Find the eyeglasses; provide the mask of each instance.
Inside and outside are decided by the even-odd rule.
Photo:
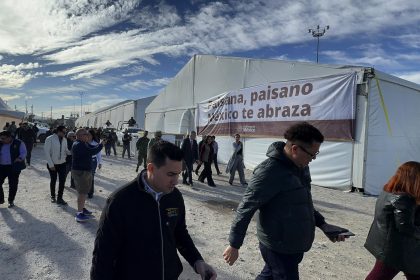
[[[300,145],[296,144],[293,144],[295,145],[301,149],[303,151],[310,156],[311,156],[312,160],[313,158],[314,160],[319,153],[319,151],[318,151],[314,154],[313,154]]]

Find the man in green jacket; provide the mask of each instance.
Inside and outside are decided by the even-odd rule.
[[[233,221],[229,237],[229,245],[223,254],[226,262],[232,266],[239,256],[239,249],[243,242],[247,228],[254,213],[259,209],[259,214],[257,222],[257,235],[262,256],[265,262],[265,266],[255,280],[299,280],[298,266],[306,252],[311,248],[314,238],[315,226],[319,227],[331,241],[344,241],[345,237],[338,234],[349,231],[343,228],[327,224],[321,214],[314,209],[311,194],[311,179],[308,164],[318,156],[320,145],[325,139],[319,130],[305,121],[294,125],[287,129],[284,135],[287,142],[274,142],[268,149],[267,154],[268,158],[256,167],[252,177],[238,208],[236,217]]]
[[[138,151],[138,161],[136,169],[136,172],[138,172],[139,167],[143,161],[144,170],[147,166],[147,150],[149,142],[150,141],[148,137],[147,139],[148,131],[144,131],[144,133],[142,137],[138,139],[136,143],[136,147]]]

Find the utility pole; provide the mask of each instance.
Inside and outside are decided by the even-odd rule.
[[[82,113],[83,109],[83,96],[87,93],[83,92],[79,92],[80,98],[80,116],[81,118],[83,111]]]
[[[53,117],[52,119],[52,108],[54,107],[51,106],[50,117],[52,122]]]
[[[316,29],[308,29],[308,32],[311,33],[314,38],[317,38],[317,48],[316,63],[320,62],[319,61],[318,56],[319,58],[319,43],[320,37],[321,37],[325,34],[326,30],[329,30],[329,25],[325,26],[327,27],[320,28],[320,27],[321,26],[317,25]]]

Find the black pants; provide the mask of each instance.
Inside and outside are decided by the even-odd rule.
[[[146,169],[147,165],[147,154],[141,153],[139,153],[138,156],[137,169],[139,168],[142,163],[143,163],[144,169]]]
[[[18,183],[20,172],[21,171],[15,171],[13,170],[11,165],[0,165],[0,202],[4,203],[4,198],[3,185],[5,178],[8,178],[9,186],[9,194],[8,199],[9,203],[14,201],[17,191],[18,187]]]
[[[128,158],[131,158],[130,148],[130,144],[123,144],[122,158],[124,158],[125,153],[127,150],[127,154]]]
[[[30,164],[31,158],[31,154],[33,147],[34,143],[30,142],[31,143],[27,143],[25,142],[26,149],[27,151],[26,162],[29,166]]]
[[[215,168],[217,172],[217,174],[220,174],[221,173],[218,166],[217,154],[214,154],[213,157],[213,161]]]
[[[117,154],[116,151],[116,145],[117,144],[113,143],[111,145],[112,150],[113,148],[114,156],[118,155]]]
[[[183,179],[183,183],[186,183],[188,177],[188,183],[192,184],[192,178],[193,164],[192,162],[190,163],[185,162],[185,170],[183,170],[182,175]]]
[[[213,186],[215,185],[213,180],[212,177],[211,162],[204,162],[204,168],[200,175],[198,179],[199,181],[204,182],[204,179],[207,179],[207,182],[209,186]]]
[[[61,199],[63,197],[64,187],[66,179],[66,173],[67,175],[66,168],[66,162],[61,164],[54,165],[55,170],[53,171],[49,168],[47,163],[47,168],[49,172],[50,176],[50,189],[51,197],[53,198],[57,197],[55,195],[55,184],[56,186],[57,177],[58,175],[59,182],[59,186],[57,196],[58,199]]]
[[[88,197],[92,197],[94,192],[94,178],[98,164],[97,162],[97,158],[93,156],[91,164],[92,170],[92,181],[91,188],[88,194]]]
[[[299,280],[298,264],[302,261],[303,257],[303,253],[289,254],[281,254],[273,251],[260,243],[260,251],[265,262],[265,266],[261,272],[257,277],[256,280]]]

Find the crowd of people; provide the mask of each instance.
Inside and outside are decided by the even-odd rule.
[[[138,157],[136,170],[138,174],[133,180],[113,192],[108,198],[102,213],[94,245],[91,273],[91,279],[177,279],[183,270],[177,251],[181,254],[201,278],[213,280],[217,278],[216,270],[204,261],[187,230],[184,200],[177,186],[180,174],[184,185],[193,185],[193,171],[198,177],[198,181],[207,183],[210,187],[216,187],[212,175],[212,164],[216,170],[217,175],[221,175],[217,161],[218,145],[214,136],[203,136],[201,141],[197,143],[197,133],[192,131],[186,135],[180,146],[161,140],[163,134],[158,130],[150,140],[147,131],[136,142]],[[314,208],[311,193],[311,178],[308,165],[318,157],[324,137],[318,129],[310,124],[303,122],[290,126],[283,135],[284,141],[273,142],[267,149],[267,158],[256,167],[248,183],[244,174],[244,147],[239,134],[235,134],[235,140],[232,144],[232,153],[226,168],[231,186],[238,170],[240,184],[244,187],[244,193],[233,221],[228,239],[229,245],[223,253],[223,259],[232,266],[238,258],[251,219],[258,210],[257,233],[261,255],[265,265],[255,280],[299,280],[299,264],[313,244],[316,226],[333,242],[341,242],[353,235],[348,229],[327,223],[322,214]],[[377,259],[366,280],[393,279],[401,270],[407,279],[420,279],[420,162],[411,161],[402,164],[386,184],[376,203],[374,219],[365,244],[366,249]],[[51,202],[64,205],[63,193],[67,175],[71,173],[71,186],[77,190],[77,212],[75,218],[77,222],[84,222],[90,219],[92,214],[85,206],[86,199],[93,196],[95,170],[102,167],[101,151],[105,147],[107,157],[115,140],[111,131],[81,128],[70,132],[63,126],[58,126],[45,142],[44,151],[50,178]],[[0,134],[0,204],[5,203],[2,185],[6,177],[9,181],[9,207],[13,207],[20,173],[31,162],[30,151],[37,141],[23,124],[20,131],[3,130]],[[122,158],[125,152],[131,157],[129,148],[123,147]],[[58,178],[59,184],[57,193],[55,185]],[[198,174],[202,164],[204,169]]]

